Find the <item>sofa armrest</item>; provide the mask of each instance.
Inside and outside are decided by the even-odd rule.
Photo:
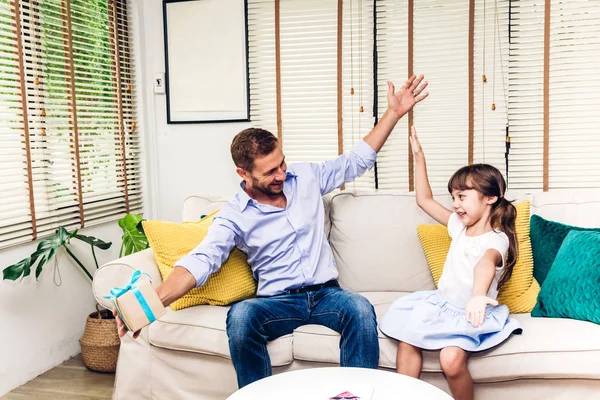
[[[117,287],[122,287],[126,286],[135,270],[139,270],[144,273],[147,273],[151,277],[153,286],[156,287],[162,283],[162,279],[152,249],[148,249],[117,259],[102,266],[95,272],[93,282],[93,293],[98,303],[102,306],[109,309],[112,308],[111,301],[103,297],[109,294],[111,289]]]

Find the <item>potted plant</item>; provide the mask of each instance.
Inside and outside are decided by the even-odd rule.
[[[91,370],[102,372],[112,372],[116,371],[116,367],[120,342],[111,310],[100,310],[97,304],[97,313],[90,314],[86,323],[86,327],[84,334],[80,340],[84,364]],[[149,247],[148,241],[142,229],[142,216],[139,214],[128,214],[117,222],[123,231],[122,242],[119,255],[121,257],[140,251]]]
[[[37,280],[46,265],[63,249],[66,253],[91,281],[94,277],[70,248],[71,240],[76,239],[89,244],[95,264],[97,270],[99,266],[94,249],[107,250],[113,244],[91,236],[79,234],[77,229],[71,232],[60,226],[52,237],[40,241],[36,249],[31,255],[8,267],[3,270],[3,280],[15,280],[29,276],[35,267],[35,276]],[[110,310],[100,310],[97,304],[96,310],[88,316],[84,333],[80,341],[84,364],[91,370],[102,372],[115,372],[120,342],[114,321],[114,317]],[[122,242],[119,256],[128,255],[150,247],[141,226],[142,217],[138,214],[128,214],[117,222],[123,231]]]

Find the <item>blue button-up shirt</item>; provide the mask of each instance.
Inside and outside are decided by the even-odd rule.
[[[242,188],[215,217],[204,240],[186,256],[177,261],[176,265],[184,267],[195,277],[197,286],[203,285],[212,273],[217,272],[235,246],[248,255],[248,262],[258,283],[257,295],[270,296],[283,293],[289,289],[321,283],[337,278],[338,274],[332,252],[324,232],[324,208],[322,196],[361,175],[373,166],[377,154],[365,141],[360,141],[353,150],[334,159],[318,163],[300,163],[289,165],[283,187],[288,206],[284,209],[260,203],[250,197]]]

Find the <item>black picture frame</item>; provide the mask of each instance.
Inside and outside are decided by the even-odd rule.
[[[163,17],[167,124],[250,122],[250,96],[248,42],[248,7],[247,0],[163,0]],[[190,37],[186,41],[185,29],[192,25],[199,27],[219,25],[214,21],[220,18],[226,18],[227,23],[215,27],[219,29],[227,29],[227,24],[236,31],[235,37],[230,37],[225,41],[218,31],[211,32],[210,37],[202,37],[208,41],[218,39],[224,43],[217,53],[202,52],[202,43],[198,37]],[[217,76],[210,74],[193,75],[198,81],[188,84],[182,84],[181,69],[188,69],[198,66],[201,72],[205,55],[218,65],[209,67],[218,72],[236,70],[235,76]],[[218,96],[214,86],[223,85],[226,96],[233,97],[233,105],[230,109],[206,110],[205,106]],[[226,59],[240,58],[240,49],[243,54],[243,62],[224,64]],[[184,58],[182,49],[169,42],[170,37],[186,47]],[[235,17],[237,12],[243,12],[243,26],[240,30],[236,24],[236,18],[240,23],[242,18]],[[208,91],[196,90],[203,83],[213,89]],[[230,102],[220,97],[215,103],[222,106]],[[182,103],[191,110],[182,110]],[[233,91],[226,85],[234,85]],[[197,103],[188,106],[189,102]],[[174,22],[178,18],[183,21]]]

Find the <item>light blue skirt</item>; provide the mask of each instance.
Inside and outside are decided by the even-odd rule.
[[[509,309],[504,305],[487,307],[485,319],[483,325],[475,328],[465,318],[465,309],[454,305],[445,300],[437,291],[416,292],[398,299],[393,303],[379,324],[381,331],[387,336],[426,350],[437,350],[451,346],[460,347],[466,351],[473,352],[487,350],[505,341],[512,333],[520,334],[522,330],[518,321],[509,317]]]

